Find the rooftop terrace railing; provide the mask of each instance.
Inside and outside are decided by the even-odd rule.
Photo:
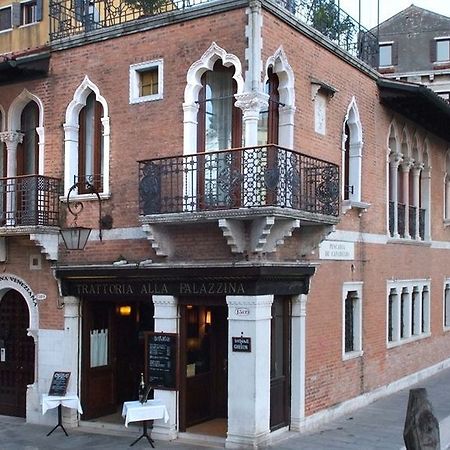
[[[195,8],[207,3],[220,3],[220,0],[50,0],[49,6],[50,22],[50,40],[54,41],[60,39],[114,26],[149,17],[166,14],[176,11],[183,11]],[[378,52],[378,41],[376,36],[364,28],[331,0],[270,0],[293,16],[299,21],[310,25],[346,51],[373,66],[377,66]]]

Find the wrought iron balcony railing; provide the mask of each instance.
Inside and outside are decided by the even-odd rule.
[[[0,226],[12,227],[27,226],[44,226],[55,227],[59,226],[59,199],[61,183],[59,179],[38,175],[23,176],[4,178],[0,178]]]
[[[192,9],[206,3],[220,3],[220,0],[50,0],[49,4],[50,26],[50,41],[123,24],[143,18]],[[376,68],[378,64],[378,40],[376,36],[362,26],[344,11],[332,0],[271,0],[279,7],[287,11],[298,20],[311,26],[345,50]]]
[[[337,165],[290,150],[272,145],[154,159],[139,162],[139,199],[141,215],[148,215],[203,211],[226,210],[240,208],[254,208],[272,206],[331,216],[339,216],[339,169]]]

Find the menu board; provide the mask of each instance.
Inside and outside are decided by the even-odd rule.
[[[49,391],[49,396],[65,396],[67,390],[69,379],[71,372],[54,372]]]
[[[178,390],[178,354],[177,350],[178,346],[178,335],[174,333],[147,332],[146,335],[146,377],[147,381],[153,388],[173,390]]]

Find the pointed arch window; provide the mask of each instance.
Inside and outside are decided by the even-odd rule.
[[[260,112],[260,115],[258,127],[258,145],[275,144],[279,144],[279,108],[280,104],[279,83],[278,75],[274,72],[272,67],[269,67],[267,74],[267,80],[264,87],[265,93],[269,96],[267,109]]]
[[[202,87],[198,96],[198,102],[197,153],[211,153],[199,159],[199,169],[197,175],[197,200],[198,206],[212,208],[230,207],[240,201],[240,184],[235,182],[235,173],[240,173],[240,161],[237,153],[232,152],[216,153],[216,151],[242,147],[242,117],[241,110],[234,105],[237,88],[236,83],[233,77],[234,67],[225,67],[219,59],[214,65],[212,71],[206,71],[201,78]]]
[[[355,99],[353,98],[348,110],[343,126],[342,155],[342,197],[347,208],[354,207],[366,208],[370,205],[362,201],[362,149],[363,145],[362,136],[362,126],[360,121],[359,114]]]
[[[24,108],[21,115],[20,128],[21,132],[24,134],[22,143],[18,144],[17,151],[17,175],[24,175],[37,174],[39,165],[39,137],[37,131],[39,124],[39,110],[38,106],[34,101],[30,101]]]
[[[81,110],[79,116],[78,156],[78,179],[88,181],[93,184],[97,191],[101,192],[102,182],[103,141],[102,123],[101,120],[103,113],[103,109],[101,103],[96,100],[95,92],[91,92],[86,99],[86,104]],[[79,188],[79,194],[88,193],[83,188]]]
[[[199,93],[198,100],[199,107],[198,114],[198,121],[197,152],[207,152],[233,148],[241,147],[242,143],[242,117],[241,110],[234,105],[235,95],[237,91],[236,81],[233,79],[234,67],[224,67],[220,59],[215,63],[212,71],[207,71],[203,74],[201,79],[202,87]]]

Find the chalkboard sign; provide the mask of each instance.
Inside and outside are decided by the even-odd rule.
[[[67,390],[69,379],[71,372],[54,372],[49,391],[49,396],[65,396]]]
[[[149,332],[145,334],[146,340],[146,375],[147,383],[154,388],[173,390],[178,390],[178,358],[177,345],[178,335],[174,333],[165,333]]]

